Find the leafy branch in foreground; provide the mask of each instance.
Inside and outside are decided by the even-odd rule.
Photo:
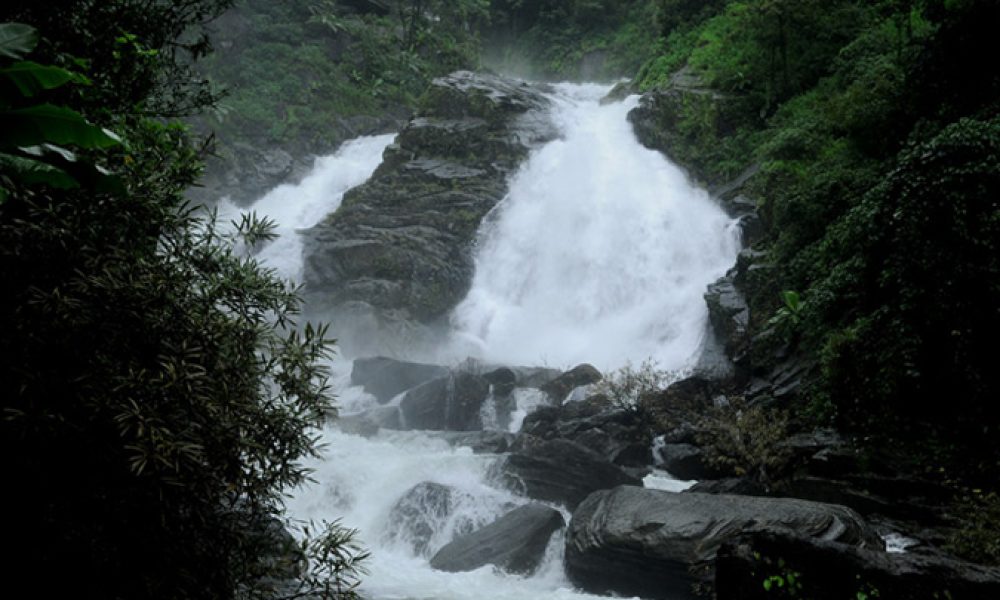
[[[5,161],[2,174],[5,202],[0,203],[0,267],[6,288],[0,298],[0,395],[5,399],[0,438],[9,480],[18,490],[9,508],[19,516],[8,534],[18,549],[7,567],[28,579],[46,582],[48,595],[120,598],[234,598],[275,581],[274,590],[296,588],[313,597],[351,598],[363,553],[351,543],[353,533],[333,525],[300,553],[289,552],[289,535],[280,524],[285,493],[309,477],[302,460],[317,455],[317,428],[332,411],[325,362],[332,350],[326,326],[298,325],[301,302],[296,290],[238,248],[273,235],[268,224],[251,216],[227,235],[203,209],[186,206],[183,193],[199,178],[203,164],[184,127],[130,115],[90,112],[101,94],[72,73],[18,62],[36,43],[30,26],[0,27],[2,87]],[[133,60],[126,52],[109,65],[92,62],[85,76],[108,89]],[[149,29],[166,36],[176,23],[138,23],[145,34],[115,36],[147,50],[165,45]],[[104,164],[117,185],[105,185],[70,165],[75,157],[77,167]],[[151,91],[121,85],[118,104],[141,106]],[[187,0],[196,12],[219,3]],[[133,10],[131,3],[107,2],[101,7]],[[96,16],[83,13],[65,22],[78,24]],[[51,103],[30,96],[59,92]],[[46,18],[67,17],[61,6]],[[117,136],[102,128],[113,122]]]

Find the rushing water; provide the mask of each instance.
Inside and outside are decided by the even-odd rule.
[[[511,182],[510,194],[483,224],[476,260],[477,271],[470,293],[454,313],[453,353],[467,351],[494,362],[564,366],[586,361],[607,369],[653,357],[661,368],[680,370],[690,365],[702,347],[706,316],[704,288],[732,264],[739,246],[734,224],[702,191],[693,188],[678,168],[637,143],[625,118],[636,99],[601,107],[597,101],[608,88],[594,85],[559,85],[553,95],[553,115],[564,136],[538,149]],[[356,529],[372,553],[362,591],[374,599],[576,599],[592,597],[573,589],[562,569],[562,536],[554,536],[541,569],[531,577],[508,575],[487,566],[468,573],[444,573],[429,568],[429,557],[457,533],[489,522],[526,500],[492,484],[488,473],[497,456],[473,454],[468,448],[454,448],[432,433],[382,431],[369,439],[330,428],[324,432],[325,456],[314,464],[316,484],[296,491],[287,508],[293,520],[339,520]],[[371,176],[392,136],[355,139],[330,157],[318,160],[315,169],[300,185],[278,187],[250,208],[278,221],[281,238],[261,251],[262,259],[289,279],[301,278],[301,244],[294,229],[311,226],[338,206],[344,191]],[[440,512],[433,503],[416,503],[406,519],[390,518],[394,507],[414,486],[431,481],[452,488],[451,511]],[[333,364],[342,414],[356,413],[376,406],[375,398],[349,385],[350,361]],[[540,402],[537,393],[518,389],[512,429]],[[684,485],[661,472],[646,479],[649,486],[677,490]],[[430,535],[420,543],[411,526],[416,519],[430,524]],[[236,217],[240,210],[223,202],[220,212]]]
[[[311,227],[338,208],[345,192],[367,180],[381,162],[383,151],[394,139],[394,135],[360,137],[344,144],[332,155],[317,159],[311,172],[299,183],[278,186],[256,201],[246,210],[238,208],[227,199],[223,199],[218,206],[219,219],[223,224],[229,220],[237,220],[242,213],[253,211],[262,217],[268,217],[276,224],[277,239],[260,250],[258,257],[285,279],[301,282],[303,265],[302,256],[303,244],[295,230]]]
[[[564,84],[556,87],[554,117],[564,136],[535,152],[511,183],[510,192],[484,226],[476,260],[476,273],[470,293],[455,311],[453,319],[460,334],[487,361],[509,364],[548,364],[562,368],[587,361],[603,369],[653,359],[662,370],[679,371],[691,366],[704,340],[707,309],[702,297],[707,286],[732,266],[739,248],[738,231],[732,220],[702,191],[693,187],[680,169],[638,143],[625,116],[636,105],[637,97],[600,107],[598,100],[608,91],[605,86]]]

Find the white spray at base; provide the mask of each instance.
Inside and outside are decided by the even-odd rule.
[[[469,353],[500,364],[547,364],[563,368],[587,361],[604,370],[652,359],[660,369],[679,372],[694,364],[704,341],[707,310],[703,297],[706,287],[733,265],[740,246],[738,227],[703,191],[693,186],[679,168],[638,142],[625,116],[638,103],[638,97],[602,106],[598,102],[609,88],[598,85],[556,85],[554,117],[564,136],[536,151],[512,181],[508,195],[482,227],[472,289],[451,318]]]
[[[706,318],[704,288],[731,266],[739,246],[734,224],[672,164],[637,143],[624,116],[636,100],[598,107],[606,86],[560,85],[554,95],[555,117],[565,136],[536,151],[512,182],[510,195],[482,226],[473,289],[452,317],[457,330],[452,355],[471,349],[484,359],[511,364],[550,364],[565,366],[586,361],[607,369],[653,357],[661,368],[678,370],[688,366],[700,351]],[[488,523],[527,500],[496,485],[488,475],[497,457],[452,447],[432,433],[381,431],[368,439],[329,427],[323,433],[324,457],[310,463],[316,483],[295,491],[288,503],[288,517],[299,522],[337,520],[359,531],[359,540],[372,552],[360,592],[372,600],[560,600],[596,598],[575,590],[563,573],[563,534],[553,536],[539,571],[528,577],[507,574],[489,566],[462,574],[432,570],[428,559],[458,533]],[[278,221],[280,238],[260,251],[260,258],[284,277],[298,281],[302,270],[301,244],[294,230],[311,226],[338,207],[344,191],[370,177],[392,135],[346,143],[334,156],[318,160],[314,171],[297,186],[280,186],[250,208]],[[350,362],[334,362],[334,386],[343,415],[377,407],[376,399],[350,384]],[[391,516],[397,503],[426,481],[450,488],[449,511],[433,500],[411,502],[408,514]],[[531,392],[519,397],[513,428],[540,402]],[[646,479],[649,487],[681,490],[685,485],[660,472]],[[430,524],[430,534],[420,547],[415,545],[414,520]],[[244,211],[222,202],[220,212],[228,219]]]

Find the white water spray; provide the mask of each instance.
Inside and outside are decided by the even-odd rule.
[[[603,106],[597,102],[608,90],[603,85],[556,85],[554,117],[564,136],[536,151],[510,184],[510,192],[481,229],[474,282],[468,296],[454,311],[453,320],[462,348],[489,361],[504,364],[546,364],[565,367],[588,361],[605,370],[652,358],[660,369],[678,371],[691,366],[702,347],[707,311],[703,297],[706,287],[733,265],[739,246],[737,225],[701,189],[694,188],[680,169],[638,143],[626,118],[638,98]]]
[[[361,137],[345,143],[332,155],[318,158],[309,174],[299,184],[285,184],[275,188],[254,202],[249,209],[240,209],[224,198],[218,205],[220,223],[239,219],[242,214],[253,211],[260,217],[268,217],[276,223],[277,239],[259,251],[258,258],[276,271],[281,278],[298,283],[302,281],[303,262],[302,257],[302,241],[296,230],[311,227],[338,208],[345,192],[367,180],[381,162],[383,151],[394,140],[395,134]]]

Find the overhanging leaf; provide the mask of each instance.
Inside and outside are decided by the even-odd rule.
[[[112,132],[89,123],[81,114],[68,108],[48,104],[44,104],[21,109],[0,112],[0,130],[4,131],[3,145],[20,147],[41,145],[45,143],[70,144],[87,149],[106,148],[120,144],[120,138]]]
[[[20,92],[24,97],[32,97],[42,91],[57,88],[78,78],[71,72],[57,67],[43,65],[30,61],[21,61],[9,67],[0,70],[0,75],[10,81]]]
[[[18,23],[0,23],[0,56],[15,59],[19,59],[34,49],[38,42],[39,38],[37,30],[29,25]]]
[[[34,184],[41,183],[61,189],[67,189],[79,187],[78,181],[63,170],[52,165],[38,160],[4,153],[0,153],[0,168],[11,178],[24,184]]]

